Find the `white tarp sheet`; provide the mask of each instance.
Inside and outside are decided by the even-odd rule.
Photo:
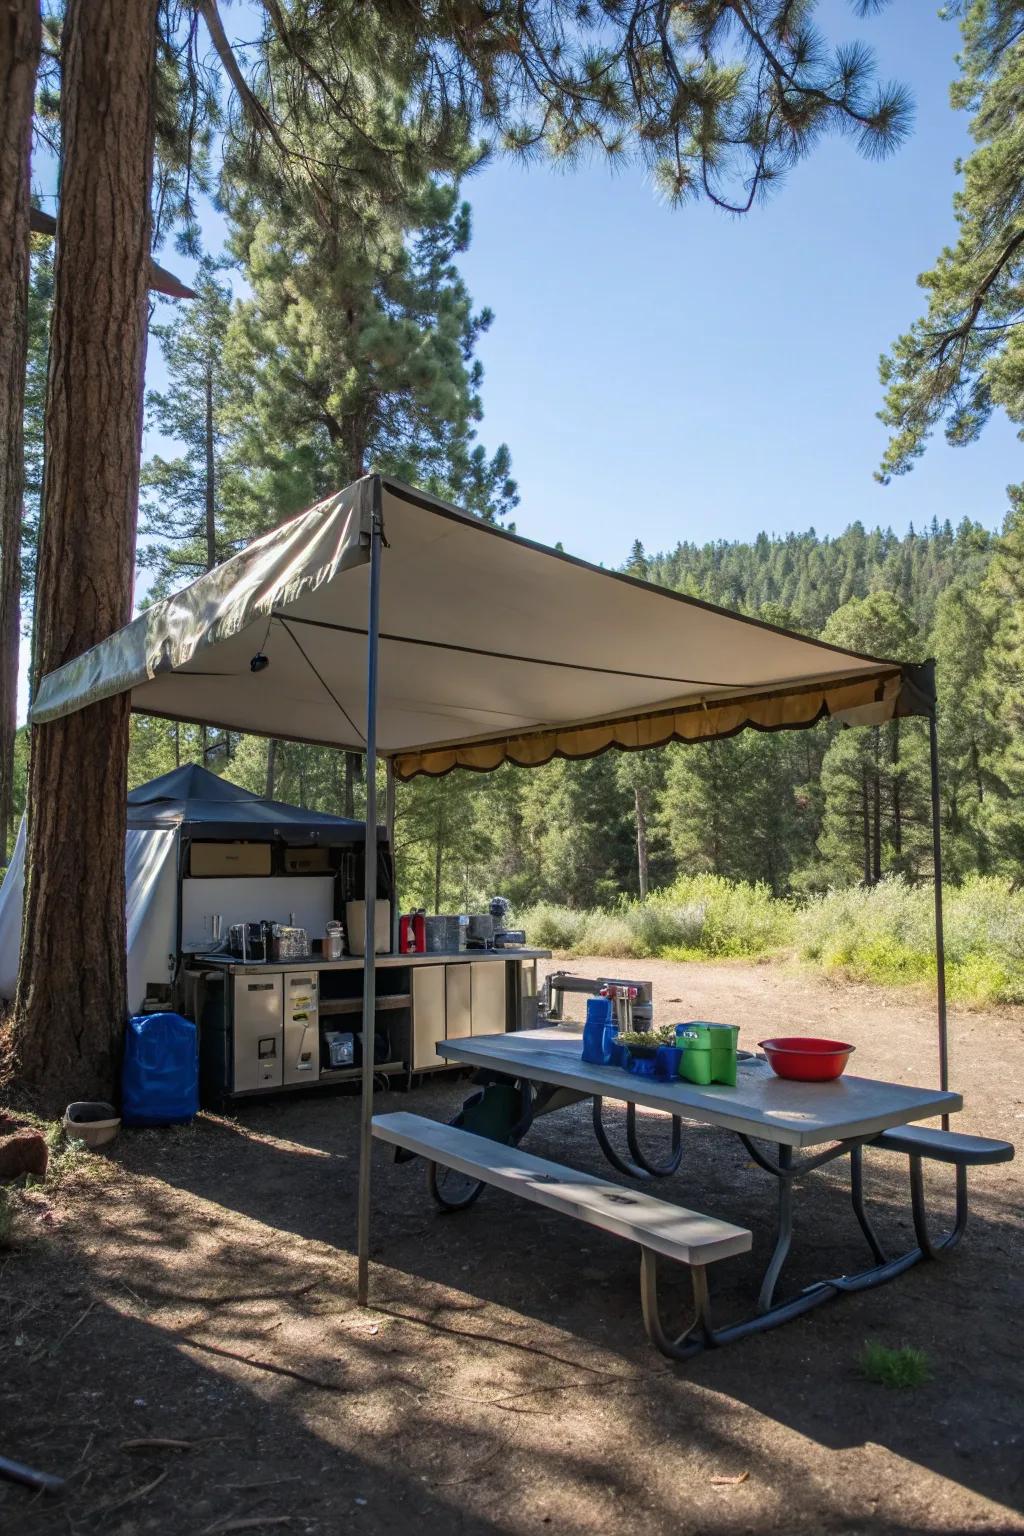
[[[128,999],[132,1013],[141,1009],[148,982],[170,982],[176,944],[177,906],[177,828],[167,829],[128,829],[125,849]],[[25,826],[24,819],[0,891],[0,998],[12,999],[16,989],[24,889]]]

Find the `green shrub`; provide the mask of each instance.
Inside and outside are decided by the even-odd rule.
[[[764,958],[790,951],[822,971],[885,985],[930,985],[935,969],[933,892],[929,886],[913,887],[896,877],[874,887],[834,890],[801,904],[774,896],[767,886],[734,883],[713,874],[683,877],[641,902],[624,900],[612,909],[574,910],[543,901],[522,914],[530,942],[571,956],[598,955],[618,959]],[[947,977],[949,996],[956,1001],[986,1005],[1024,1001],[1024,893],[995,877],[973,877],[945,892]]]
[[[935,969],[933,890],[929,887],[911,887],[899,879],[889,879],[870,889],[855,888],[832,892],[809,903],[798,914],[796,926],[798,954],[829,972],[842,972],[854,978],[887,984],[930,983]],[[961,1001],[985,1004],[1024,1001],[1024,893],[1013,891],[1009,882],[991,877],[971,877],[960,887],[948,887],[944,893],[947,981],[950,996]]]
[[[924,1385],[931,1377],[930,1359],[924,1351],[914,1347],[890,1348],[876,1341],[865,1341],[860,1358],[860,1368],[868,1380],[890,1388],[908,1389]]]
[[[568,952],[575,950],[582,953],[577,943],[587,916],[585,912],[560,906],[550,902],[542,902],[526,910],[521,917],[531,943],[539,947]]]

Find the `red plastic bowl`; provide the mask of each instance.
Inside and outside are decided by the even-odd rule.
[[[797,1036],[766,1040],[759,1042],[773,1071],[782,1078],[804,1081],[822,1081],[833,1080],[841,1076],[855,1047],[847,1043],[822,1038]]]

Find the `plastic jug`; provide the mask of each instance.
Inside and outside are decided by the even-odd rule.
[[[588,997],[586,1005],[586,1019],[583,1032],[582,1059],[591,1064],[610,1065],[612,1060],[612,1043],[619,1030],[613,1021],[611,1000],[606,997]]]

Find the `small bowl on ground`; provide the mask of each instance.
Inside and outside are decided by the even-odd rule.
[[[849,1043],[816,1037],[797,1037],[773,1038],[759,1042],[760,1048],[764,1051],[772,1071],[781,1078],[800,1081],[832,1081],[841,1076],[855,1047]]]
[[[113,1105],[102,1101],[77,1101],[68,1105],[63,1120],[63,1129],[66,1136],[82,1141],[91,1149],[96,1149],[112,1142],[118,1134],[121,1126],[121,1118]]]

